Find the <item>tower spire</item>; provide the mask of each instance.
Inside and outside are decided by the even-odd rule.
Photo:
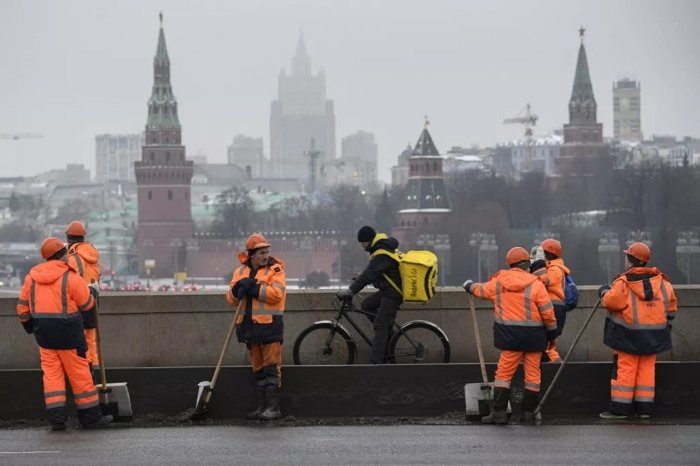
[[[311,60],[306,50],[303,32],[300,28],[299,38],[295,55],[292,61],[292,75],[301,76],[311,76]]]
[[[170,128],[179,130],[180,126],[177,110],[177,102],[172,90],[170,79],[170,63],[167,49],[163,24],[163,17],[162,12],[159,15],[160,24],[156,54],[154,58],[154,80],[151,97],[148,102],[149,109],[148,114],[147,128]]]
[[[569,106],[570,122],[597,122],[596,115],[597,106],[593,91],[586,51],[583,41],[585,32],[585,28],[581,27],[579,31],[580,42],[577,60],[574,82]]]

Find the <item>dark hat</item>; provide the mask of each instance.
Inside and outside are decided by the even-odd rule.
[[[358,242],[371,242],[376,235],[376,231],[370,226],[364,225],[366,226],[361,227],[357,235]]]

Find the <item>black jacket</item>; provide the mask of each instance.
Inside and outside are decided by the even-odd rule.
[[[380,233],[376,235],[374,239],[367,249],[370,254],[371,258],[367,267],[350,285],[350,290],[355,294],[359,293],[366,285],[372,284],[381,291],[398,299],[402,299],[402,297],[386,279],[383,275],[386,274],[400,289],[402,286],[398,262],[391,257],[385,254],[377,254],[372,256],[376,251],[382,249],[394,253],[398,247],[399,243],[397,239],[385,235]]]

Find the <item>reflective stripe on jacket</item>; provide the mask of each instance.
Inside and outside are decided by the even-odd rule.
[[[536,270],[534,273],[544,285],[551,300],[553,305],[558,306],[565,306],[565,276],[571,272],[565,265],[563,259],[555,259],[546,262],[546,267]]]
[[[231,288],[241,279],[249,277],[254,278],[259,286],[259,291],[255,297],[248,296],[244,298],[245,313],[241,312],[236,324],[241,324],[246,314],[250,315],[255,328],[253,330],[253,341],[265,343],[276,341],[282,341],[283,327],[282,319],[286,300],[286,277],[284,269],[284,262],[279,259],[269,256],[268,265],[253,272],[245,255],[240,258],[243,264],[235,269],[229,288],[226,293],[226,299],[229,304],[234,307],[238,306],[239,300],[232,293]]]
[[[100,281],[101,275],[99,263],[99,253],[91,243],[87,242],[79,242],[69,245],[68,252],[68,263],[84,280],[87,284]]]
[[[485,283],[474,283],[471,287],[471,291],[475,296],[493,301],[495,321],[494,326],[494,343],[497,349],[519,351],[541,351],[547,348],[547,333],[556,331],[557,326],[552,304],[544,286],[536,277],[528,272],[518,268],[512,268],[508,270],[500,270]]]
[[[58,260],[51,260],[33,267],[27,275],[20,293],[17,310],[21,322],[33,321],[33,332],[38,343],[41,347],[49,349],[74,349],[87,350],[81,313],[91,310],[94,305],[94,300],[85,282],[65,262]]]
[[[604,294],[600,304],[608,310],[605,326],[604,343],[611,348],[628,353],[640,355],[655,354],[671,349],[671,338],[669,326],[675,316],[677,308],[677,300],[672,286],[668,280],[657,268],[633,267],[613,281],[610,291]]]

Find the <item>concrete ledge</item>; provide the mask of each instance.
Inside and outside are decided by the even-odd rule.
[[[448,413],[465,413],[463,384],[481,382],[480,370],[478,364],[440,364],[430,365],[344,366],[284,367],[282,405],[284,414],[300,417],[438,416]],[[210,379],[213,373],[212,367],[153,368],[113,369],[108,371],[108,379],[115,382],[128,382],[134,414],[138,416],[157,413],[172,416],[194,407],[198,382]],[[543,411],[547,416],[568,417],[591,417],[608,407],[611,363],[570,363],[565,369]],[[657,364],[656,414],[665,417],[700,417],[700,404],[695,401],[700,380],[700,362],[686,363],[661,362]],[[0,375],[0,420],[44,418],[41,370],[1,370]],[[250,367],[224,367],[212,399],[210,417],[217,419],[241,418],[254,402],[254,392]],[[522,389],[522,368],[517,373],[512,399],[517,411]],[[557,370],[558,365],[543,365],[543,394]],[[489,378],[493,378],[495,365],[488,365]]]
[[[101,316],[106,367],[141,367],[208,366],[216,361],[233,313],[220,292],[206,293],[106,293],[101,297]],[[403,322],[416,319],[427,319],[437,324],[446,332],[452,347],[452,363],[478,362],[467,298],[462,288],[441,288],[435,298],[426,305],[403,304],[396,321]],[[17,297],[0,297],[0,369],[39,368],[39,360],[34,337],[24,334],[16,315]],[[700,361],[700,286],[677,286],[679,309],[673,331],[673,350],[659,356],[661,360]],[[282,361],[291,365],[293,341],[302,330],[315,321],[335,317],[332,302],[334,292],[330,290],[318,291],[294,290],[289,292],[285,317],[285,343]],[[602,308],[590,325],[572,356],[572,361],[610,361],[612,352],[601,343],[605,312]],[[579,308],[568,314],[566,326],[559,343],[561,350],[566,351],[596,300],[596,287],[582,286]],[[491,303],[476,299],[477,313],[487,362],[497,362],[498,353],[492,343],[493,312]],[[245,348],[233,344],[224,362],[228,365],[246,365]],[[358,363],[368,362],[370,350],[360,342]],[[358,316],[367,331],[372,331],[366,318]]]

